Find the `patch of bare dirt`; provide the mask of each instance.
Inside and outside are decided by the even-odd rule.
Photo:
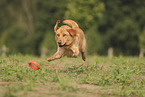
[[[37,84],[37,85],[34,90],[35,91],[29,91],[27,95],[25,96],[28,97],[40,97],[38,96],[49,97],[47,96],[52,97],[102,97],[103,95],[107,97],[107,96],[111,95],[111,94],[113,90],[109,89],[110,90],[102,90],[100,86],[85,84],[74,84],[77,86],[78,92],[74,92],[60,91],[56,89],[57,85],[57,83],[49,82],[50,83],[42,84]]]
[[[13,85],[16,84],[21,84],[17,82],[0,82],[0,86],[12,85],[13,83]]]

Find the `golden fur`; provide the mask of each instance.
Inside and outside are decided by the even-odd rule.
[[[59,19],[56,23],[55,28],[54,26],[55,35],[55,39],[57,43],[58,48],[56,53],[52,56],[49,59],[48,57],[48,61],[52,61],[52,60],[61,58],[63,56],[73,57],[77,57],[79,54],[80,51],[82,55],[82,58],[85,62],[86,58],[86,42],[85,38],[84,33],[79,27],[77,23],[72,20],[65,20],[64,19],[63,24],[67,24],[68,25],[64,25],[60,27],[58,27],[58,25],[60,22],[60,21]]]

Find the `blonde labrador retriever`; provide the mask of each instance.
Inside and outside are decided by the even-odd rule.
[[[58,27],[58,25],[60,22],[60,20],[57,20],[56,24],[54,28],[55,34],[55,39],[57,43],[58,48],[56,53],[52,56],[49,59],[48,57],[48,61],[51,61],[55,59],[58,59],[64,56],[72,57],[76,58],[79,54],[81,51],[82,58],[85,62],[86,58],[86,41],[84,33],[79,27],[77,23],[72,20],[65,20],[64,19],[63,24],[67,24],[60,27]]]

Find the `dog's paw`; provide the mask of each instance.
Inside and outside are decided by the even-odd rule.
[[[73,54],[72,57],[77,58],[78,54]]]
[[[48,61],[49,62],[53,60],[54,59],[50,57],[50,58],[47,59]]]
[[[72,57],[77,58],[78,55],[79,57],[79,51],[77,50],[73,50],[72,49],[73,53]]]

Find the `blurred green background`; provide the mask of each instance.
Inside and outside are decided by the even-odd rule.
[[[55,24],[57,20],[71,19],[77,22],[81,28],[85,33],[87,41],[87,50],[88,54],[95,55],[107,55],[108,48],[113,47],[115,56],[121,55],[138,56],[141,49],[145,49],[145,0],[0,0],[0,49],[5,45],[7,49],[7,54],[15,54],[19,53],[24,54],[30,54],[39,56],[50,55],[55,52],[57,48],[54,36],[55,34],[53,30]]]

